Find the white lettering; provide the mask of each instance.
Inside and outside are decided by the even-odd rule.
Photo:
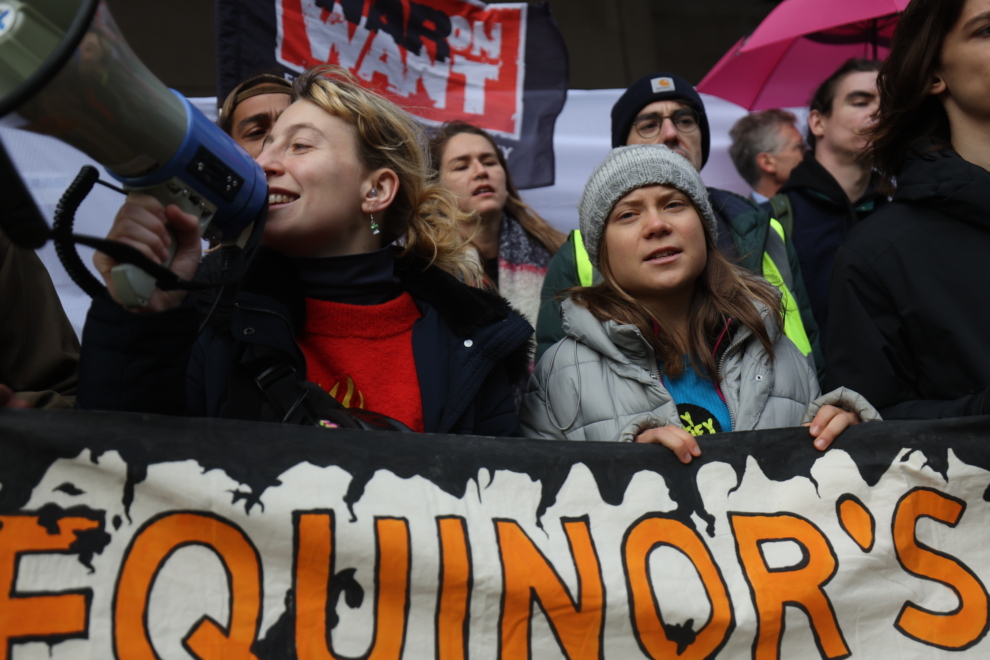
[[[452,56],[452,71],[465,76],[466,80],[464,98],[464,113],[483,115],[485,111],[485,83],[489,80],[497,80],[500,66],[475,62],[456,56]]]
[[[471,54],[475,56],[483,55],[488,58],[497,60],[500,59],[501,49],[501,45],[502,27],[501,23],[493,23],[491,27],[491,32],[490,36],[486,34],[484,22],[478,21],[474,21],[473,44]]]
[[[497,145],[502,152],[504,159],[508,160],[514,148],[509,146]]]
[[[353,70],[370,34],[365,25],[366,20],[363,16],[359,25],[354,27],[354,35],[349,35],[349,25],[342,12],[339,4],[335,4],[333,11],[327,14],[325,22],[322,18],[324,9],[316,5],[314,0],[303,0],[302,5],[307,35],[310,40],[312,55],[315,60],[322,62],[332,62],[332,53],[336,53],[336,60],[339,65],[349,70]]]
[[[450,68],[450,60],[443,62],[433,62],[425,47],[419,56],[407,51],[406,72],[403,95],[408,96],[417,92],[417,82],[421,80],[427,94],[433,103],[435,109],[445,109]]]
[[[375,72],[385,75],[388,82],[388,92],[401,94],[405,87],[404,67],[400,50],[391,35],[383,31],[375,33],[370,49],[362,61],[356,75],[370,82]]]
[[[452,50],[463,50],[468,48],[471,43],[472,35],[470,22],[464,17],[459,15],[451,15],[450,20],[452,29],[450,34],[447,39],[449,45]]]

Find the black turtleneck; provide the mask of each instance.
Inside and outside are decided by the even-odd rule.
[[[386,247],[372,252],[344,256],[313,258],[297,258],[293,260],[303,288],[303,295],[308,298],[358,305],[374,305],[386,303],[398,297],[403,291],[401,283],[394,273],[395,262],[393,248]]]

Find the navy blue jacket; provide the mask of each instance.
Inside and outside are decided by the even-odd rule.
[[[812,312],[819,330],[819,344],[822,352],[827,356],[827,340],[826,331],[828,327],[830,278],[836,253],[850,231],[858,222],[886,203],[887,198],[870,188],[862,198],[852,203],[839,183],[814,157],[809,150],[803,162],[795,168],[781,190],[790,200],[793,217],[792,241],[798,257]],[[767,202],[761,205],[772,214],[771,204]]]
[[[215,321],[196,339],[202,311],[190,303],[160,314],[132,314],[110,300],[94,300],[85,324],[77,406],[82,408],[226,418],[228,383],[235,365],[256,357],[257,346],[284,352],[301,380],[306,378],[305,359],[294,337],[304,321],[305,305],[300,286],[273,264],[272,252],[267,259],[257,258],[233,300],[221,305]],[[509,383],[525,378],[532,328],[498,295],[466,286],[442,270],[414,259],[397,260],[395,273],[423,313],[412,332],[413,354],[420,386],[426,432],[502,436],[519,434],[519,424]],[[388,373],[388,355],[380,355],[383,377]]]

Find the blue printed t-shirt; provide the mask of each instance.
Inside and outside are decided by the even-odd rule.
[[[727,405],[720,395],[713,381],[698,374],[692,366],[689,359],[685,357],[684,371],[680,376],[673,378],[663,373],[663,363],[657,363],[662,375],[663,383],[675,402],[682,425],[688,432],[695,436],[732,431],[731,417]]]

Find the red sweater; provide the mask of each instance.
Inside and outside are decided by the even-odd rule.
[[[306,359],[308,380],[320,386],[345,406],[366,409],[393,417],[418,432],[424,431],[421,395],[412,348],[412,327],[421,314],[412,297],[406,292],[393,300],[379,305],[355,305],[306,298],[306,325],[298,340]]]

